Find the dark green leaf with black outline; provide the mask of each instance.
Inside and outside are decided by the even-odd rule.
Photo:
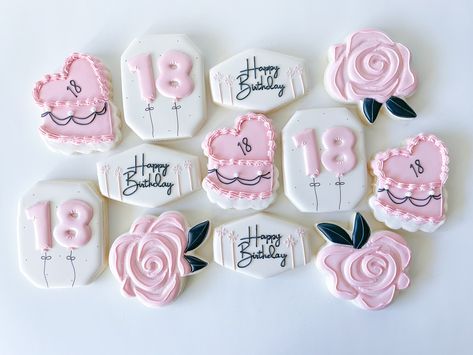
[[[417,117],[417,115],[413,109],[402,99],[398,97],[392,96],[386,102],[386,108],[394,115],[398,117],[405,118],[413,118]]]
[[[356,213],[353,230],[352,235],[353,244],[354,248],[359,249],[363,247],[369,239],[371,232],[370,228],[368,224],[364,218],[360,213]]]
[[[188,235],[188,239],[187,246],[185,251],[191,251],[195,249],[202,244],[206,237],[208,233],[210,224],[209,221],[205,221],[196,225],[189,230]]]
[[[194,256],[190,255],[184,255],[184,257],[188,262],[191,268],[191,272],[195,272],[207,266],[208,264],[207,262],[200,259]]]
[[[374,123],[377,117],[382,106],[382,103],[378,102],[374,99],[370,98],[365,98],[363,101],[363,112],[370,124]]]
[[[342,228],[337,225],[329,223],[318,223],[317,227],[325,236],[328,240],[334,243],[348,245],[353,246],[352,241],[348,233]]]

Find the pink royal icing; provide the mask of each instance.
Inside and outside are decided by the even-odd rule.
[[[143,53],[129,59],[128,60],[128,67],[131,72],[137,74],[142,99],[148,102],[153,102],[156,97],[156,87],[153,79],[154,76],[151,57],[151,53]]]
[[[194,84],[192,80],[189,76],[193,66],[192,58],[185,53],[175,50],[168,50],[159,58],[158,62],[159,76],[156,82],[156,87],[161,94],[169,98],[180,99],[190,95],[194,89]]]
[[[92,236],[92,231],[89,224],[93,216],[93,209],[89,204],[81,200],[73,199],[61,203],[56,211],[59,223],[57,225],[54,229],[53,234],[55,239],[61,246],[72,249],[78,248],[87,244]]]
[[[405,149],[393,149],[377,154],[371,164],[373,172],[377,179],[377,187],[375,203],[389,214],[406,219],[412,219],[420,223],[440,223],[445,219],[443,187],[448,177],[448,167],[449,159],[448,152],[443,142],[433,135],[420,134],[409,140]]]
[[[38,81],[33,91],[33,96],[37,104],[46,111],[42,114],[43,122],[39,132],[50,140],[61,143],[70,143],[78,145],[91,143],[112,142],[116,139],[113,124],[114,112],[110,100],[111,86],[107,71],[101,62],[97,59],[88,55],[74,53],[66,59],[62,72],[45,76],[42,80]]]
[[[139,217],[132,225],[129,233],[122,235],[115,240],[111,248],[109,258],[111,272],[121,282],[123,294],[130,297],[136,297],[144,304],[150,307],[164,306],[174,300],[179,294],[181,287],[181,278],[191,272],[191,267],[184,257],[187,241],[186,233],[187,227],[184,217],[179,212],[167,212],[158,217],[150,216]]]
[[[210,133],[203,142],[202,146],[204,153],[208,158],[208,173],[203,183],[220,194],[233,199],[246,199],[251,200],[269,198],[273,193],[273,161],[275,146],[275,134],[270,119],[261,114],[249,113],[237,118],[235,128],[223,128]]]
[[[398,234],[388,231],[380,231],[373,234],[365,245],[360,249],[356,249],[350,246],[332,244],[322,247],[317,256],[317,267],[329,276],[328,282],[329,290],[337,297],[348,300],[352,300],[359,307],[370,310],[376,310],[384,308],[391,303],[396,291],[407,288],[410,281],[405,271],[410,261],[411,253],[404,239]]]
[[[416,89],[417,81],[410,67],[410,52],[403,44],[393,42],[386,34],[376,30],[367,29],[352,33],[347,39],[345,43],[334,45],[329,50],[329,63],[325,75],[326,86],[329,94],[338,100],[345,102],[356,102],[370,97],[381,103],[386,102],[391,96],[398,96],[405,97],[411,95]]]

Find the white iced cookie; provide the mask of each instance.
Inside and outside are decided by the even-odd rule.
[[[21,199],[18,212],[18,245],[20,270],[35,286],[43,288],[65,288],[82,286],[91,283],[104,269],[106,262],[106,250],[108,227],[106,202],[99,193],[94,183],[90,181],[70,180],[51,180],[39,182],[28,191]]]
[[[214,231],[213,245],[215,262],[229,269],[257,278],[266,278],[307,264],[311,258],[310,246],[308,242],[309,232],[303,227],[265,213],[260,213],[219,226]]]
[[[217,65],[210,70],[210,82],[212,97],[214,102],[225,107],[264,113],[285,105],[305,94],[309,88],[309,80],[304,60],[299,58],[261,49],[248,49],[232,57]]]
[[[326,212],[351,210],[355,208],[365,195],[367,186],[367,171],[364,142],[363,128],[361,123],[349,110],[342,108],[331,108],[327,109],[314,109],[297,111],[282,130],[283,150],[283,164],[285,193],[289,200],[302,212]]]
[[[198,157],[155,145],[149,144],[143,144],[107,158],[97,163],[97,171],[100,190],[103,195],[112,199],[133,205],[152,208],[173,201],[194,191],[200,189],[200,169]]]
[[[192,137],[201,126],[206,118],[206,104],[203,62],[200,52],[186,35],[150,35],[133,40],[121,57],[121,70],[124,113],[125,120],[129,127],[143,140],[152,141]]]

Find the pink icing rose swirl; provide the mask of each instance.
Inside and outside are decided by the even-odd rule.
[[[410,68],[410,52],[404,45],[394,42],[382,32],[374,30],[361,30],[350,35],[345,43],[332,46],[329,51],[329,63],[325,73],[325,82],[327,90],[332,97],[343,102],[356,102],[370,97],[381,103],[386,102],[391,96],[406,97],[410,95],[415,91],[417,84],[416,79]]]
[[[337,297],[353,301],[356,305],[362,308],[372,310],[382,309],[391,303],[397,290],[406,289],[410,281],[405,271],[410,261],[411,253],[404,239],[399,235],[389,231],[381,231],[373,234],[365,245],[360,249],[356,249],[350,246],[331,244],[322,248],[318,254],[316,260],[318,268],[328,276],[327,282],[329,290]]]
[[[184,217],[178,212],[167,212],[158,217],[150,216],[141,217],[134,222],[128,234],[122,235],[115,240],[111,248],[109,259],[111,272],[122,283],[122,294],[131,297],[136,297],[145,305],[151,307],[158,307],[168,304],[177,297],[181,289],[181,277],[191,273],[191,267],[184,257],[187,240],[186,232],[187,228]]]

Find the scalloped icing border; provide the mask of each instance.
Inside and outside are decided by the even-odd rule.
[[[208,184],[206,179],[203,180],[202,185],[203,188],[206,192],[209,200],[213,203],[218,205],[224,209],[228,209],[233,208],[239,210],[249,209],[250,208],[256,210],[262,210],[266,208],[271,204],[272,204],[277,197],[277,191],[279,187],[279,172],[276,166],[273,166],[274,177],[273,180],[273,188],[271,194],[266,198],[252,198],[254,199],[234,198],[228,197],[224,194],[218,189],[213,188],[212,185]]]
[[[404,149],[396,148],[387,150],[377,154],[370,164],[374,175],[378,180],[378,184],[396,187],[402,189],[407,189],[411,191],[426,191],[443,186],[448,178],[448,168],[449,160],[448,151],[443,142],[433,134],[427,135],[421,133],[416,136],[407,140]],[[419,184],[411,184],[400,182],[386,176],[383,170],[383,165],[385,161],[394,156],[403,156],[407,157],[412,155],[412,150],[416,147],[419,142],[424,142],[427,141],[434,143],[439,149],[441,155],[442,161],[440,176],[440,182],[435,182]]]
[[[220,166],[227,165],[251,165],[249,166],[267,165],[273,162],[274,154],[276,146],[275,137],[275,131],[273,126],[271,120],[264,115],[251,112],[237,117],[235,125],[236,128],[222,128],[209,133],[205,138],[202,144],[203,151],[206,156]],[[246,122],[253,120],[262,121],[265,126],[268,130],[269,135],[268,148],[267,152],[268,160],[247,160],[219,159],[213,154],[212,143],[213,140],[220,136],[229,134],[235,136],[240,134],[242,125]]]
[[[107,69],[100,60],[92,56],[80,53],[74,53],[68,57],[67,57],[61,73],[48,74],[41,80],[37,82],[33,91],[33,96],[37,104],[41,107],[57,107],[69,105],[87,106],[99,102],[109,101],[111,97],[111,87],[110,76]],[[96,75],[100,90],[102,94],[102,97],[96,97],[73,101],[46,101],[40,98],[40,93],[42,88],[47,82],[62,80],[67,80],[70,68],[74,62],[79,59],[84,59],[88,61]]]
[[[429,233],[433,232],[441,226],[446,220],[445,214],[447,207],[446,201],[447,197],[445,189],[442,191],[444,204],[443,218],[437,221],[428,218],[416,216],[397,209],[393,209],[383,205],[382,203],[378,201],[375,195],[371,196],[369,199],[369,205],[373,212],[375,218],[387,226],[392,229],[403,229],[410,232],[415,232],[419,230]]]

